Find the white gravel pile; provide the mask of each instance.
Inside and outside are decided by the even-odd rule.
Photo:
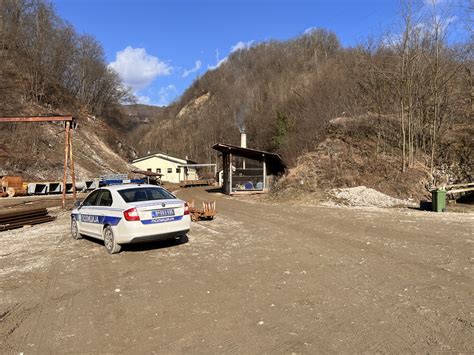
[[[373,189],[362,186],[357,186],[359,187],[336,189],[334,189],[329,192],[332,198],[336,200],[336,201],[345,205],[361,207],[391,207],[403,205],[412,205],[413,202],[399,199],[391,197]]]

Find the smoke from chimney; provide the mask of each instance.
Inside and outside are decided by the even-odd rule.
[[[241,136],[241,144],[240,144],[242,148],[247,148],[247,143],[245,129],[245,118],[246,112],[247,110],[246,105],[241,105],[238,111],[237,112],[235,119],[236,119],[236,123],[239,129]],[[242,159],[242,168],[244,169],[246,168],[245,159]]]
[[[237,113],[237,125],[239,126],[240,136],[240,147],[243,148],[247,148],[247,135],[245,132],[245,115],[247,111],[246,105],[242,105]],[[242,169],[245,169],[245,159],[242,159]]]
[[[236,122],[237,126],[238,127],[241,134],[245,134],[245,118],[246,112],[247,110],[245,105],[242,105],[238,110],[235,117]]]

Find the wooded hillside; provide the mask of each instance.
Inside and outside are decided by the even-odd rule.
[[[367,153],[368,159],[379,158],[384,154],[390,155],[394,171],[405,172],[421,163],[434,178],[441,172],[455,180],[472,179],[473,131],[472,115],[474,106],[473,45],[472,34],[462,42],[448,41],[450,19],[439,14],[435,8],[420,15],[414,2],[408,1],[402,6],[399,27],[400,32],[382,35],[379,40],[372,39],[354,48],[343,48],[335,34],[323,29],[317,29],[289,41],[269,41],[235,52],[215,70],[210,70],[196,80],[177,102],[166,108],[160,117],[160,124],[148,127],[137,134],[146,150],[168,150],[190,156],[199,161],[211,161],[213,152],[208,148],[217,141],[239,144],[239,130],[246,129],[249,147],[279,152],[291,166],[295,166],[301,154],[315,150],[328,136],[328,122],[339,117],[364,117],[359,126],[353,123],[352,128],[359,131],[360,140],[375,134],[375,142]],[[371,130],[365,134],[368,118]],[[385,117],[391,117],[389,125]]]
[[[73,27],[65,22],[56,15],[51,4],[42,0],[3,0],[0,4],[0,62],[2,102],[1,108],[2,112],[11,112],[23,104],[31,102],[55,108],[63,106],[75,106],[79,104],[90,113],[96,115],[107,115],[122,101],[130,96],[128,90],[124,88],[117,74],[108,68],[101,44],[90,35],[78,35]]]
[[[72,114],[79,119],[79,126],[74,138],[78,178],[90,178],[102,173],[127,170],[126,161],[122,158],[133,155],[133,150],[123,144],[123,134],[127,125],[126,117],[121,110],[121,104],[132,98],[116,73],[108,69],[102,47],[92,36],[77,34],[73,27],[58,17],[50,3],[42,0],[1,0],[0,5],[0,116]],[[61,124],[45,123],[41,124],[2,124],[0,128],[0,174],[20,174],[26,178],[39,179],[57,179],[61,174],[63,148]]]
[[[127,158],[134,158],[134,152],[125,142],[140,153],[163,151],[188,157],[200,162],[214,162],[216,155],[210,148],[216,141],[239,144],[239,132],[245,130],[248,138],[248,146],[280,153],[291,167],[307,164],[309,156],[318,161],[318,169],[332,176],[322,180],[338,185],[362,184],[365,178],[353,180],[343,177],[358,175],[355,170],[381,160],[391,164],[378,172],[376,163],[368,175],[389,178],[393,176],[418,176],[421,171],[432,184],[439,177],[453,181],[472,180],[474,84],[473,32],[466,21],[467,30],[456,40],[449,36],[452,17],[441,13],[434,6],[422,13],[416,1],[403,1],[398,29],[352,48],[343,48],[336,34],[324,29],[315,29],[288,41],[267,41],[233,52],[221,65],[199,77],[179,99],[168,107],[152,108],[143,105],[121,106],[134,100],[115,72],[108,68],[101,45],[91,35],[78,35],[71,26],[59,18],[50,4],[43,0],[5,0],[0,3],[0,115],[71,113],[93,128],[96,118],[103,129],[89,130],[89,134],[98,134],[108,147]],[[10,160],[22,158],[28,150],[40,154],[48,146],[43,127],[35,131],[28,127],[4,124],[0,132],[0,157],[4,168],[22,172],[29,163],[15,164]],[[351,130],[333,130],[338,118],[349,118]],[[360,155],[358,165],[350,164],[354,150]],[[329,160],[313,153],[325,151]],[[338,164],[354,169],[331,169]],[[330,150],[345,152],[335,156]],[[324,167],[319,161],[327,161]]]

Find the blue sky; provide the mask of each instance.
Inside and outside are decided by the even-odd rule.
[[[378,35],[395,23],[398,13],[399,0],[292,0],[239,0],[169,0],[165,1],[141,0],[53,0],[53,4],[61,17],[72,24],[79,33],[91,34],[102,43],[108,63],[122,76],[125,83],[132,88],[141,102],[160,106],[168,104],[185,90],[195,78],[216,65],[234,49],[272,39],[285,40],[299,35],[309,28],[320,27],[335,31],[344,46],[354,45],[372,35]]]

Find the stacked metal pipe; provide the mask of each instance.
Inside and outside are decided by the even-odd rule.
[[[55,219],[55,217],[49,215],[46,208],[31,208],[29,209],[24,209],[12,211],[4,212],[0,212],[0,231],[12,229],[19,228],[29,225],[34,225],[49,222]]]

